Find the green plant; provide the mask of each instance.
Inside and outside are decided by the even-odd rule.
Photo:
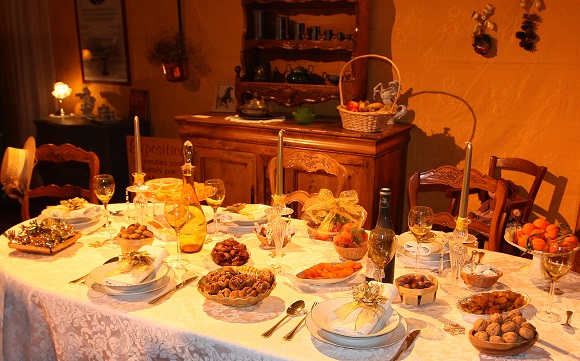
[[[154,41],[152,46],[147,53],[147,58],[150,63],[155,64],[179,63],[188,59],[188,55],[191,49],[185,40],[178,32],[174,34],[163,34],[155,41]]]

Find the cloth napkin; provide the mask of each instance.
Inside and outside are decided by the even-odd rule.
[[[285,116],[273,117],[266,119],[245,119],[236,115],[232,115],[234,116],[229,116],[224,119],[229,120],[233,122],[248,123],[265,123],[282,122],[285,120]]]
[[[70,210],[68,207],[60,205],[56,206],[51,206],[47,207],[49,211],[49,217],[54,218],[66,218],[70,219],[81,218],[86,218],[91,219],[99,215],[101,211],[101,206],[92,204],[87,204],[87,206],[77,210]]]
[[[105,285],[121,286],[136,285],[140,283],[154,272],[157,272],[164,259],[168,256],[168,251],[163,248],[151,246],[144,246],[139,250],[148,252],[154,259],[153,267],[148,267],[142,272],[135,275],[132,271],[111,276],[105,277],[103,281]]]
[[[365,324],[355,331],[355,323],[358,316],[362,309],[357,309],[351,313],[343,320],[339,320],[332,311],[329,321],[332,327],[335,330],[347,333],[363,335],[367,335],[370,333],[380,320],[376,315],[373,322]],[[398,293],[398,287],[392,284],[383,284],[383,295],[388,299],[385,303],[380,305],[385,309],[385,313],[381,319],[387,320],[392,316],[393,310],[391,307],[392,302]],[[376,283],[374,280],[368,283]]]
[[[439,253],[442,247],[442,244],[436,241],[435,242],[425,243],[421,243],[419,256],[427,256],[433,253]],[[414,255],[416,254],[418,245],[416,241],[409,241],[404,244],[404,249],[410,253],[410,254]]]

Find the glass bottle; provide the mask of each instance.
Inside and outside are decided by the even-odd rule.
[[[376,226],[370,233],[369,238],[369,243],[372,238],[381,237],[389,237],[393,242],[391,249],[391,259],[385,266],[383,269],[383,273],[384,277],[381,280],[382,283],[393,283],[394,279],[394,274],[396,246],[396,237],[393,236],[394,230],[390,214],[390,204],[391,192],[390,188],[381,188],[379,196],[379,209]],[[365,278],[368,281],[374,280],[374,275],[378,267],[376,263],[369,257],[367,259]]]
[[[196,253],[201,251],[206,238],[207,228],[205,217],[203,212],[195,190],[194,173],[196,167],[192,165],[193,157],[193,147],[191,142],[188,140],[184,142],[183,148],[184,164],[182,167],[183,182],[182,197],[188,199],[189,211],[189,218],[181,230],[180,236],[181,250],[186,253]]]

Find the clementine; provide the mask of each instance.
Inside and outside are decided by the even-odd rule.
[[[522,230],[523,234],[528,235],[536,228],[533,223],[527,223],[522,226]]]
[[[532,249],[538,251],[543,251],[547,244],[545,240],[541,238],[533,238],[532,240],[531,238]]]
[[[521,234],[517,239],[517,243],[520,247],[527,248],[527,244],[529,236],[524,234]]]
[[[560,244],[561,244],[561,246],[569,250],[573,250],[574,248],[578,247],[579,243],[578,238],[575,236],[571,234],[565,237]]]
[[[537,228],[544,230],[550,224],[544,219],[539,218],[533,221],[533,225]]]

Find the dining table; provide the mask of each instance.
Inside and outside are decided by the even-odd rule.
[[[110,243],[97,247],[91,246],[107,237],[99,231],[100,223],[81,230],[82,235],[74,244],[53,254],[38,254],[11,248],[5,233],[0,239],[0,360],[340,360],[392,360],[405,337],[389,345],[362,347],[338,344],[317,338],[311,331],[312,325],[302,326],[291,341],[282,338],[298,324],[303,316],[289,317],[268,339],[260,336],[284,317],[289,306],[296,300],[303,300],[308,310],[314,303],[351,296],[352,287],[365,281],[366,256],[361,259],[362,270],[346,281],[326,284],[310,284],[297,277],[298,273],[320,262],[343,262],[330,242],[310,238],[302,220],[292,219],[295,234],[283,250],[281,274],[276,275],[276,284],[270,295],[255,305],[244,307],[228,306],[205,298],[197,289],[199,278],[220,267],[213,261],[210,253],[216,242],[205,243],[201,252],[181,255],[189,263],[186,270],[172,270],[172,280],[163,288],[147,292],[124,295],[107,294],[86,285],[69,284],[69,281],[88,273],[121,252],[117,245]],[[452,278],[448,262],[441,273],[436,273],[437,264],[422,264],[419,271],[437,278],[438,288],[434,302],[418,306],[406,304],[397,295],[390,306],[406,320],[406,334],[419,328],[419,336],[399,359],[408,361],[525,360],[567,361],[580,359],[580,274],[570,271],[557,281],[553,311],[564,315],[568,309],[575,312],[570,326],[542,321],[534,316],[547,307],[549,280],[529,275],[530,259],[485,250],[483,261],[502,270],[503,276],[489,289],[479,289]],[[459,299],[477,292],[508,289],[527,295],[531,302],[521,310],[523,316],[536,327],[540,339],[523,354],[507,357],[486,355],[475,349],[468,339],[468,333],[478,316],[462,312],[457,305]],[[250,228],[229,230],[225,222],[222,231],[246,246],[251,254],[247,266],[263,269],[277,263],[273,250],[265,248]],[[134,223],[125,204],[111,204],[108,209],[121,211],[110,217],[114,229]],[[395,261],[395,277],[415,272],[414,265],[405,254],[398,252]],[[200,277],[192,283],[152,305],[149,301],[192,275]],[[152,245],[164,248],[172,255],[176,254],[176,241],[156,238]],[[465,333],[454,334],[444,331],[448,323],[463,326]],[[162,218],[162,213],[152,213],[149,217]],[[29,220],[10,228],[16,231]],[[208,234],[214,231],[209,223]]]

